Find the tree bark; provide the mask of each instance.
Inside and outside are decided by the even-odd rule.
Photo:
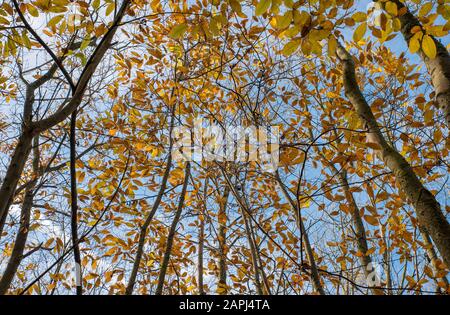
[[[371,134],[373,139],[379,147],[382,160],[385,164],[394,174],[398,185],[401,191],[406,195],[407,199],[415,209],[416,214],[420,225],[424,227],[430,235],[435,243],[447,266],[450,266],[450,225],[441,210],[440,206],[435,197],[430,191],[426,189],[412,169],[410,165],[401,154],[388,144],[381,131],[378,125],[370,107],[359,88],[356,77],[355,66],[352,56],[340,45],[336,53],[343,64],[344,68],[343,80],[344,82],[345,94],[353,106],[359,117],[365,124],[368,132]]]
[[[230,191],[228,186],[225,186],[223,195],[219,203],[219,211],[218,215],[219,229],[218,241],[219,247],[219,276],[218,287],[224,290],[219,290],[219,294],[225,295],[228,291],[227,284],[227,266],[226,259],[227,255],[226,240],[227,236],[226,232],[227,216],[227,209],[229,194]]]
[[[445,46],[437,39],[430,35],[436,44],[437,52],[437,56],[435,59],[431,59],[421,50],[418,52],[420,57],[426,66],[430,75],[431,81],[435,91],[435,99],[438,105],[444,112],[448,126],[450,127],[450,55]],[[398,11],[404,11],[405,13],[398,16],[401,23],[401,32],[405,40],[408,45],[414,34],[410,31],[416,26],[422,28],[420,21],[416,18],[402,2],[398,0],[392,1],[397,5]]]
[[[172,222],[168,237],[167,238],[167,242],[165,251],[159,275],[157,287],[154,295],[162,295],[164,285],[165,277],[171,254],[174,239],[178,223],[181,217],[181,215],[184,205],[185,197],[187,189],[190,173],[190,162],[187,162],[185,169],[185,176],[183,185],[178,205],[174,218]]]
[[[165,170],[162,179],[160,189],[150,212],[141,228],[138,243],[138,247],[129,280],[126,288],[125,295],[132,295],[139,269],[140,263],[142,259],[143,251],[144,246],[148,228],[161,202],[163,195],[165,194],[167,183],[172,165],[172,152],[173,143],[172,134],[174,123],[175,116],[172,108],[171,113],[171,120],[169,130],[169,143],[168,156]]]
[[[434,245],[432,242],[430,237],[426,230],[421,227],[419,227],[420,232],[425,246],[427,255],[430,262],[431,263],[433,272],[436,274],[440,272],[439,263],[439,259],[435,250]],[[439,285],[439,279],[445,286],[445,288],[441,288],[438,284],[438,289],[442,292],[446,294],[449,294],[450,286],[449,287],[449,282],[446,276],[438,277],[437,276],[436,281]]]
[[[326,295],[323,287],[314,256],[314,254],[309,238],[308,234],[306,230],[303,222],[300,215],[300,210],[297,205],[291,197],[286,187],[282,181],[277,170],[275,175],[276,179],[282,190],[283,194],[293,209],[297,224],[297,228],[298,228],[303,239],[305,245],[307,258],[310,266],[311,274],[311,278],[313,285],[314,289],[321,295]]]
[[[203,274],[204,270],[203,258],[204,250],[204,237],[205,223],[204,221],[207,214],[207,203],[208,181],[208,176],[204,182],[203,201],[202,207],[203,209],[203,214],[199,214],[199,237],[198,244],[199,242],[198,251],[198,287],[199,295],[205,295],[204,288]]]
[[[75,272],[76,291],[76,295],[82,295],[83,290],[82,287],[81,256],[80,252],[78,236],[78,198],[77,189],[76,166],[76,131],[77,109],[71,114],[70,129],[70,174],[71,196],[71,236],[73,247],[74,254]]]
[[[371,256],[367,254],[368,249],[369,250],[367,242],[366,231],[360,214],[360,210],[355,200],[353,195],[350,190],[349,184],[347,178],[347,173],[344,169],[343,171],[339,173],[339,177],[344,189],[345,196],[348,203],[351,208],[351,215],[355,231],[356,243],[359,252],[362,254],[359,258],[361,264],[363,269],[367,280],[371,275],[374,270],[374,265],[373,267]],[[372,288],[373,295],[385,295],[382,289],[376,288]]]
[[[13,280],[19,266],[23,258],[23,254],[25,248],[29,230],[31,213],[35,193],[35,181],[26,188],[20,216],[20,224],[19,228],[10,258],[0,281],[0,295],[5,295]],[[40,157],[39,150],[39,138],[37,135],[34,139],[33,173],[33,177],[39,176],[39,161]]]
[[[261,283],[260,277],[259,268],[256,251],[256,249],[253,238],[252,238],[248,220],[247,217],[246,211],[244,211],[241,206],[241,212],[244,222],[247,239],[249,246],[251,254],[251,261],[253,269],[254,275],[255,285],[257,292],[258,295],[263,295],[263,289]]]
[[[32,143],[33,135],[29,130],[24,130],[20,136],[6,173],[4,180],[0,189],[0,219],[1,217],[0,236],[3,234],[3,229],[8,213],[9,209],[13,201],[13,197],[15,194],[15,190],[30,152]]]

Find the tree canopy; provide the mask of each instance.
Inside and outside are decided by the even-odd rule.
[[[450,293],[448,274],[450,263],[450,134],[450,58],[449,54],[450,0],[243,0],[0,0],[0,294],[363,294],[386,295]],[[280,132],[275,145],[267,153],[278,158],[274,170],[267,170],[258,159],[175,159],[174,152],[179,152],[179,130],[207,129],[204,124],[225,132],[255,127]],[[198,146],[218,139],[205,131],[199,138],[189,135]],[[250,140],[243,143],[246,149],[253,148]]]

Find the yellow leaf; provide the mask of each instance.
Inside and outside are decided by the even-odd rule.
[[[50,20],[47,25],[50,27],[56,26],[62,19],[65,16],[63,15],[58,15],[56,16],[51,19]]]
[[[359,23],[364,22],[367,20],[367,14],[362,12],[356,12],[352,17],[354,21]]]
[[[92,4],[93,7],[96,11],[100,6],[100,0],[94,0]]]
[[[169,36],[175,39],[178,39],[183,36],[183,35],[186,31],[188,27],[185,23],[181,24],[180,24],[173,27],[169,34]]]
[[[429,13],[430,13],[431,10],[433,6],[432,2],[427,2],[429,3],[424,4],[419,11],[419,17],[421,17],[425,16]]]
[[[336,51],[338,46],[336,38],[333,36],[332,35],[329,39],[328,44],[328,53],[330,57],[334,57],[336,55]]]
[[[239,14],[242,13],[242,8],[240,2],[236,0],[230,0],[230,5],[233,11]]]
[[[291,24],[293,16],[292,13],[292,11],[287,11],[284,15],[276,17],[276,28],[281,29],[283,29],[287,27]]]
[[[424,35],[423,39],[422,40],[422,49],[426,56],[432,59],[436,58],[437,52],[436,44],[435,43],[432,37],[428,35]]]
[[[416,53],[418,52],[420,48],[420,44],[419,40],[415,37],[412,37],[409,43],[409,49],[412,54]]]
[[[300,40],[293,40],[289,42],[283,47],[282,52],[283,55],[288,56],[292,54],[299,48],[300,44]]]
[[[109,15],[114,11],[115,7],[115,2],[111,2],[111,3],[107,6],[106,11],[105,13],[107,17]]]
[[[35,17],[38,17],[39,15],[39,13],[35,6],[34,6],[31,4],[27,4],[27,9],[30,14],[31,15]]]
[[[255,11],[256,16],[262,15],[263,14],[267,11],[271,4],[271,0],[260,0],[257,5]]]
[[[8,25],[9,23],[9,21],[5,18],[1,16],[0,17],[0,24],[3,24]]]
[[[359,42],[363,37],[365,34],[367,30],[367,24],[365,23],[361,23],[356,29],[353,35],[353,39],[355,42]]]
[[[385,9],[389,14],[393,16],[397,16],[398,14],[398,10],[397,6],[394,2],[390,1],[388,1],[385,6]]]

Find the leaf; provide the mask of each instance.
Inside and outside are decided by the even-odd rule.
[[[336,38],[333,36],[332,35],[329,39],[328,44],[328,54],[330,57],[334,57],[336,54],[336,52],[338,45]]]
[[[32,15],[34,17],[38,17],[39,15],[39,13],[35,6],[34,6],[31,4],[27,4],[27,9],[31,16]]]
[[[365,215],[364,218],[364,220],[368,223],[373,226],[378,226],[378,219],[373,216],[367,215]]]
[[[100,6],[100,0],[94,0],[92,4],[93,7],[96,11]]]
[[[284,15],[276,17],[276,28],[281,29],[283,29],[287,27],[291,24],[293,16],[292,13],[292,11],[287,11]]]
[[[52,27],[57,25],[64,17],[64,15],[58,15],[56,16],[51,19],[50,20],[47,25],[47,26]]]
[[[397,16],[398,14],[398,10],[397,6],[394,2],[390,1],[388,1],[385,5],[385,9],[389,14],[393,16]]]
[[[420,49],[421,45],[419,41],[416,37],[412,37],[409,43],[409,49],[412,54],[413,54],[417,53]]]
[[[243,13],[242,12],[242,8],[240,2],[236,0],[230,0],[230,5],[233,11],[239,14]]]
[[[365,34],[367,30],[367,23],[363,23],[359,25],[354,32],[353,36],[353,40],[356,42],[358,42],[362,39]]]
[[[255,11],[255,15],[258,16],[259,16],[265,13],[269,8],[271,4],[271,0],[260,0],[257,5]]]
[[[9,21],[5,18],[1,16],[0,17],[0,24],[3,24],[8,25],[9,23]]]
[[[188,26],[184,23],[182,24],[180,24],[173,27],[169,34],[170,37],[174,39],[178,39],[182,37],[187,30]]]
[[[428,15],[432,9],[433,5],[432,2],[429,2],[425,4],[420,8],[419,13],[419,17],[422,17]]]
[[[283,55],[288,56],[292,55],[299,47],[300,45],[300,40],[293,40],[289,42],[283,47],[282,51],[281,51]]]
[[[362,12],[356,12],[352,17],[354,21],[359,23],[364,22],[367,20],[367,14]]]
[[[107,17],[109,15],[114,11],[115,7],[115,2],[110,3],[107,7],[105,13]]]
[[[422,49],[426,56],[432,59],[436,58],[437,52],[436,44],[435,43],[432,37],[428,35],[424,35],[423,39],[422,40]]]

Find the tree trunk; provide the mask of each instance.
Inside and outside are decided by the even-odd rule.
[[[444,112],[446,117],[446,122],[450,128],[450,57],[449,53],[443,44],[431,35],[436,45],[437,51],[437,56],[435,59],[431,59],[424,54],[422,50],[419,51],[419,55],[426,66],[430,75],[432,84],[435,91],[435,99],[438,105]],[[420,21],[413,15],[403,3],[398,0],[392,0],[397,5],[398,11],[403,10],[406,12],[398,17],[401,23],[401,32],[408,45],[414,34],[410,31],[416,26],[422,28]]]
[[[385,231],[383,231],[383,226],[379,223],[379,228],[383,243],[384,243],[385,249],[384,254],[383,252],[384,268],[386,276],[386,286],[388,295],[392,295],[392,289],[391,291],[392,285],[391,268],[391,264],[390,253],[388,249],[389,247],[388,241],[389,239],[389,232],[387,229],[387,224],[385,227]]]
[[[12,252],[9,260],[0,282],[0,295],[4,295],[10,286],[20,264],[23,258],[23,254],[25,248],[29,230],[31,213],[35,192],[34,190],[36,181],[32,181],[32,183],[26,188],[20,216],[20,224]],[[34,139],[33,173],[33,177],[39,176],[39,161],[40,157],[39,150],[39,138],[37,135]]]
[[[291,197],[280,177],[277,171],[275,175],[285,197],[291,205],[293,209],[297,224],[299,230],[303,239],[305,245],[307,257],[310,266],[311,274],[311,279],[315,290],[321,295],[326,295],[326,294],[322,285],[320,277],[315,260],[314,255],[306,229],[300,215],[300,209],[298,209],[297,205]]]
[[[439,264],[439,260],[433,244],[429,235],[426,230],[420,227],[419,228],[426,250],[426,252],[432,266],[432,271],[433,269],[434,274],[436,274],[440,272]],[[438,282],[438,289],[444,293],[449,295],[449,288],[450,290],[449,282],[445,275],[441,277],[437,277],[436,280],[437,284]],[[445,289],[439,286],[439,281],[440,281],[445,285]]]
[[[353,224],[356,240],[356,244],[358,251],[362,254],[359,258],[362,267],[367,280],[370,276],[374,269],[372,262],[371,256],[367,254],[368,248],[366,233],[366,230],[360,214],[360,210],[354,198],[353,194],[350,190],[350,188],[347,177],[347,171],[345,170],[340,171],[331,163],[319,152],[318,154],[325,163],[330,166],[330,167],[335,174],[338,174],[339,181],[344,190],[344,194],[347,202],[351,209],[351,212],[350,212]],[[372,288],[372,293],[375,295],[384,295],[383,291],[377,288]]]
[[[264,294],[269,295],[271,295],[270,285],[269,284],[268,279],[264,270],[264,269],[261,258],[260,249],[256,241],[255,232],[252,222],[250,220],[249,224],[251,236],[255,245],[256,250],[257,262],[259,266],[259,270],[261,273],[262,280],[264,292]]]
[[[190,173],[190,162],[186,162],[184,182],[175,216],[172,222],[168,237],[167,238],[167,242],[165,251],[159,275],[157,287],[154,295],[161,295],[163,290],[165,277],[171,254],[172,247],[178,223],[181,217],[182,209],[183,211],[184,202],[188,184]]]
[[[345,196],[348,203],[351,208],[351,215],[355,231],[356,243],[359,252],[362,254],[359,259],[363,268],[366,279],[369,279],[374,271],[374,265],[373,267],[371,256],[367,254],[368,247],[365,228],[360,214],[360,210],[356,202],[350,189],[349,184],[347,178],[347,173],[345,170],[339,173],[339,177],[344,189]],[[382,289],[376,288],[372,288],[373,295],[385,295]]]
[[[226,240],[227,234],[226,236],[227,214],[227,207],[229,195],[230,190],[228,186],[225,186],[223,195],[219,203],[219,211],[218,215],[219,229],[218,241],[219,247],[219,275],[218,288],[220,288],[219,293],[224,295],[228,293],[227,282],[226,283],[227,275],[227,265],[226,261],[227,255]]]
[[[81,256],[79,247],[78,234],[78,198],[77,189],[76,166],[76,131],[77,109],[71,114],[70,129],[70,174],[71,196],[71,236],[73,247],[74,255],[75,271],[76,291],[76,295],[82,295],[82,281],[81,260]]]
[[[247,239],[249,246],[251,254],[251,261],[253,269],[254,275],[255,285],[257,292],[258,295],[263,295],[263,291],[260,278],[259,269],[256,251],[255,245],[251,236],[251,233],[248,221],[246,212],[241,207],[241,211],[244,222]]]
[[[204,220],[200,219],[199,233],[199,237],[198,258],[198,287],[199,295],[205,295],[204,289],[203,272],[204,268],[203,265],[203,261],[204,241]]]
[[[366,126],[368,132],[379,147],[382,160],[385,164],[394,174],[398,185],[400,189],[406,196],[408,200],[415,209],[419,224],[423,226],[428,232],[432,238],[440,252],[447,266],[450,266],[450,225],[441,210],[439,204],[432,193],[425,188],[405,158],[387,143],[378,125],[369,105],[360,90],[356,79],[355,66],[352,56],[341,46],[339,46],[337,53],[344,66],[344,73],[343,77],[345,93],[360,118]]]
[[[127,285],[125,295],[132,295],[142,257],[143,253],[143,249],[145,244],[145,240],[147,233],[148,228],[161,202],[162,198],[165,193],[167,182],[169,177],[172,164],[172,152],[173,143],[172,134],[174,123],[174,118],[175,116],[172,108],[171,113],[171,120],[169,130],[169,145],[167,162],[166,166],[161,183],[160,189],[152,207],[152,208],[140,230],[140,233],[138,243],[138,247],[129,280]],[[173,96],[173,89],[172,94]]]
[[[0,189],[0,216],[2,225],[0,227],[0,236],[2,235],[3,229],[9,209],[13,201],[13,197],[20,177],[31,150],[33,135],[30,131],[25,129],[20,136],[5,176],[4,180]]]
[[[207,214],[207,202],[208,180],[208,176],[204,182],[205,188],[204,186],[203,199],[203,205],[202,203],[203,213],[199,213],[199,237],[198,244],[199,242],[198,251],[198,287],[199,295],[205,295],[204,288],[203,274],[204,270],[203,260],[204,248],[204,235],[205,223],[204,221]]]

